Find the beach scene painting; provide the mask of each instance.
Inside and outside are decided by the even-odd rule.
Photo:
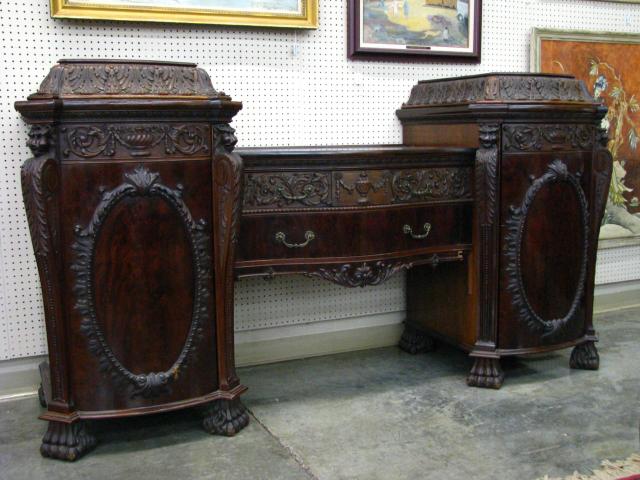
[[[475,37],[474,32],[477,22],[476,2],[472,0],[359,0],[359,47],[365,49],[383,49],[393,51],[412,50],[420,50],[436,52],[461,53],[473,53],[475,49],[474,41]]]
[[[197,10],[208,11],[223,11],[228,12],[233,11],[246,13],[251,12],[276,13],[300,15],[303,9],[303,4],[302,0],[75,0],[69,3],[80,4],[104,5],[126,7],[144,7],[148,8]]]
[[[143,22],[164,22],[267,27],[314,29],[318,27],[318,0],[50,0],[52,18],[62,18],[108,20]]]

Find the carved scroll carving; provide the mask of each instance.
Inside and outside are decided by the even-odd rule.
[[[419,83],[413,87],[409,100],[404,106],[441,105],[479,102],[484,101],[539,101],[558,100],[595,103],[593,99],[582,82],[573,78],[549,77],[530,75],[491,75],[472,78],[466,78],[457,80],[429,81]]]
[[[244,203],[244,208],[261,207],[279,207],[295,205],[310,207],[330,205],[330,181],[329,174],[313,172],[295,173],[285,172],[283,173],[271,173],[249,174],[245,176]]]
[[[505,244],[505,254],[507,261],[508,289],[512,296],[512,303],[520,318],[524,322],[534,331],[540,332],[544,338],[557,332],[571,320],[579,307],[585,288],[588,259],[589,225],[589,213],[587,200],[578,176],[569,172],[566,164],[559,160],[554,160],[548,167],[546,172],[540,177],[534,180],[529,188],[525,193],[522,203],[519,207],[510,206],[511,215],[507,222],[508,233]],[[522,242],[528,214],[530,208],[541,188],[548,184],[564,182],[573,189],[579,202],[580,209],[582,236],[582,253],[580,261],[580,273],[572,303],[567,313],[562,318],[544,319],[537,314],[529,302],[523,281],[521,259]]]
[[[93,158],[101,155],[108,156],[115,156],[117,146],[122,146],[128,154],[134,157],[148,156],[153,148],[163,142],[165,154],[175,154],[192,155],[208,152],[208,128],[204,126],[187,124],[183,125],[116,125],[79,126],[64,128],[60,131],[64,134],[63,153],[67,157],[72,154],[82,158]]]
[[[209,294],[209,284],[211,275],[209,245],[210,240],[205,220],[194,220],[187,206],[182,199],[182,186],[172,189],[162,184],[159,175],[139,166],[133,172],[124,174],[124,182],[112,190],[104,192],[89,224],[84,228],[76,226],[75,236],[76,240],[72,246],[76,256],[70,268],[76,273],[75,287],[76,303],[75,307],[82,316],[81,331],[87,337],[90,350],[99,360],[102,371],[110,373],[118,385],[128,384],[133,387],[132,397],[138,396],[151,397],[163,394],[187,364],[202,333],[202,327],[209,315],[207,298]],[[96,246],[101,228],[110,213],[119,202],[130,197],[157,197],[169,203],[182,221],[191,248],[195,274],[194,303],[190,327],[183,347],[177,359],[167,371],[142,374],[135,374],[128,370],[117,358],[108,343],[98,321],[95,307],[93,279],[93,261]]]
[[[394,173],[391,182],[392,202],[407,202],[417,200],[434,200],[471,198],[471,186],[470,182],[471,168],[432,168],[417,170],[402,170]]]
[[[237,142],[234,129],[226,124],[214,125],[214,181],[213,208],[215,221],[219,228],[215,237],[215,280],[216,312],[219,340],[224,342],[224,349],[221,349],[225,356],[218,364],[220,389],[227,390],[239,382],[234,368],[234,342],[233,321],[234,281],[233,268],[237,243],[241,208],[242,207],[243,167],[242,159],[232,151]]]
[[[146,63],[96,62],[87,61],[85,62],[63,63],[55,65],[41,84],[38,91],[38,95],[165,95],[188,96],[226,97],[224,93],[214,91],[208,74],[204,70],[188,64],[180,65]]]
[[[572,124],[568,125],[560,124],[547,124],[543,125],[527,124],[522,125],[505,125],[503,131],[503,147],[505,151],[537,151],[567,149],[577,149],[590,150],[594,144],[594,129],[592,125],[580,124]]]
[[[412,263],[404,261],[379,261],[375,262],[367,262],[356,264],[346,264],[335,267],[322,267],[315,271],[306,273],[307,276],[318,277],[328,280],[340,285],[348,287],[361,287],[381,284],[393,275],[405,269],[411,268]]]

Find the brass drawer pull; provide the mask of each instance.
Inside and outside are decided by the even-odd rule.
[[[315,239],[315,233],[312,231],[305,231],[305,242],[301,243],[288,243],[286,240],[286,236],[284,232],[277,232],[275,235],[275,240],[277,243],[281,243],[285,246],[289,248],[301,248],[307,246],[311,241]]]
[[[409,235],[414,239],[422,239],[426,238],[429,234],[431,230],[431,224],[428,222],[423,225],[424,234],[414,234],[410,225],[406,224],[403,227],[403,232],[408,235]]]

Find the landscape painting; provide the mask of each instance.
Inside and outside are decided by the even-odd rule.
[[[472,0],[350,0],[350,56],[373,54],[431,56],[453,56],[479,58],[479,46],[480,2]]]
[[[51,0],[51,15],[55,18],[65,18],[154,22],[199,23],[203,24],[240,25],[265,27],[318,28],[318,0]]]
[[[300,14],[302,10],[302,4],[301,0],[75,0],[69,3],[92,5],[129,6],[155,8],[167,8],[192,10],[217,11],[258,12],[265,12],[295,14]]]
[[[535,30],[532,39],[532,66],[539,72],[571,74],[584,81],[595,98],[603,101],[609,110],[601,124],[609,133],[608,147],[613,157],[613,172],[609,195],[600,236],[600,240],[623,239],[640,239],[640,150],[639,146],[640,120],[640,35],[611,33],[561,32],[550,30]]]

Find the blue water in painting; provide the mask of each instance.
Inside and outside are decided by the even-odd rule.
[[[111,5],[144,6],[148,6],[164,8],[191,8],[207,10],[228,10],[251,11],[273,11],[289,13],[298,13],[300,10],[300,0],[97,0],[89,1],[79,0],[79,3],[97,3]]]

